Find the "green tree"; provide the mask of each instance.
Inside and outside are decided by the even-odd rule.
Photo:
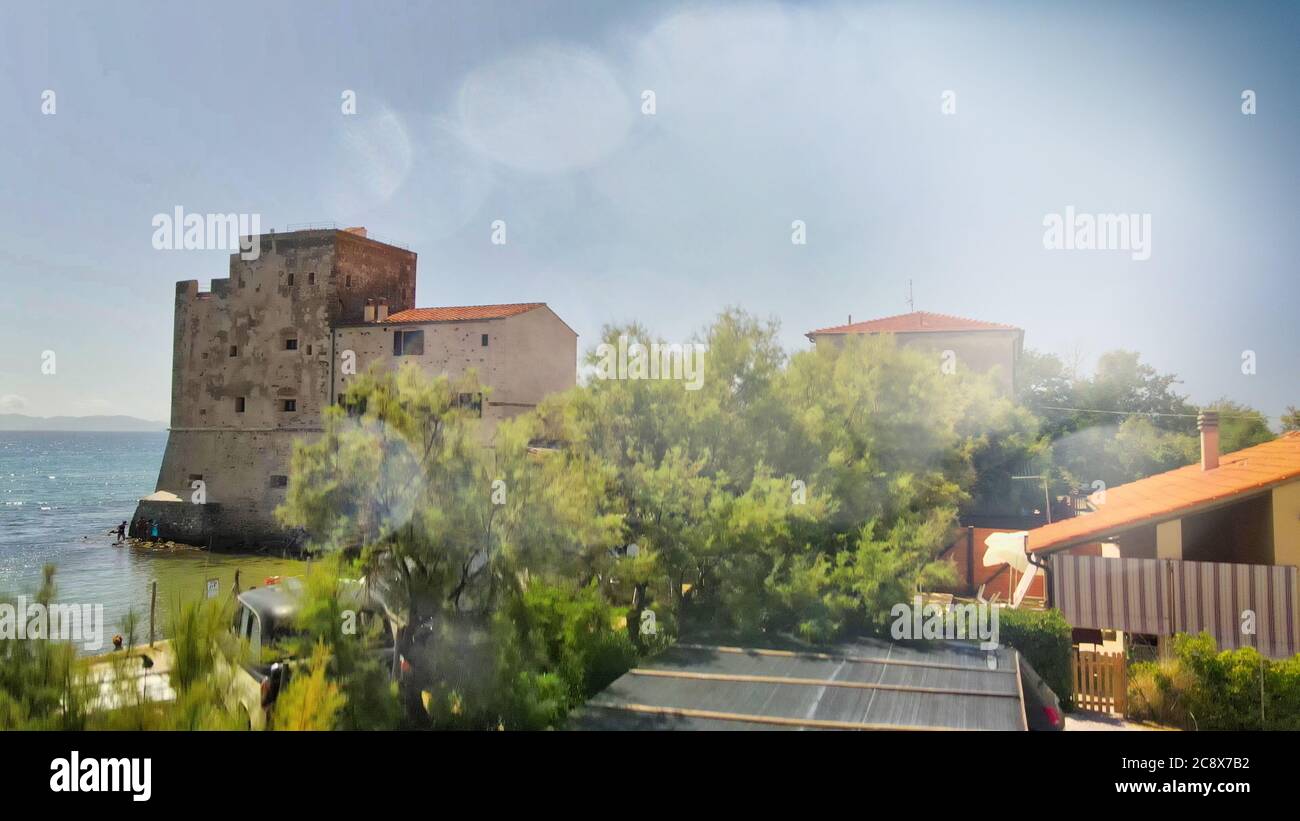
[[[1038,444],[1033,416],[1003,397],[985,376],[944,374],[932,356],[896,346],[890,339],[848,339],[843,347],[823,347],[785,359],[774,339],[778,328],[731,309],[696,337],[707,344],[706,377],[697,391],[671,380],[600,380],[549,402],[543,411],[553,437],[588,458],[613,466],[615,507],[625,517],[626,539],[652,552],[660,578],[646,581],[650,600],[662,600],[695,626],[749,632],[788,628],[818,638],[875,625],[899,597],[946,570],[934,560],[949,538],[958,508],[970,501],[981,459],[995,465]],[[621,334],[642,343],[658,341],[638,325],[606,328],[603,341],[612,345]]]
[[[1202,409],[1219,412],[1220,440],[1220,452],[1228,453],[1272,440],[1277,435],[1269,428],[1267,418],[1259,411],[1246,405],[1222,397]]]
[[[1043,457],[1055,479],[1054,492],[1091,492],[1093,482],[1100,480],[1112,486],[1190,464],[1200,459],[1196,417],[1199,410],[1217,410],[1220,414],[1220,451],[1227,453],[1272,439],[1265,416],[1247,406],[1224,398],[1198,409],[1176,390],[1179,379],[1142,362],[1137,352],[1118,350],[1101,355],[1094,374],[1082,375],[1070,370],[1055,356],[1026,350],[1022,361],[1019,400],[1043,419],[1042,431],[1052,443]]]
[[[277,699],[273,720],[274,730],[329,730],[335,727],[338,716],[347,700],[337,683],[326,675],[330,660],[330,651],[324,641],[318,641],[314,647],[307,666],[291,679]]]
[[[1300,430],[1300,409],[1293,405],[1289,405],[1286,412],[1281,418],[1281,427],[1284,432],[1288,432]]]
[[[484,445],[477,416],[456,403],[456,394],[479,389],[472,373],[458,385],[443,377],[430,381],[410,364],[397,373],[369,373],[356,381],[345,398],[345,407],[326,410],[324,434],[316,441],[296,445],[286,503],[278,510],[282,523],[307,530],[319,549],[348,551],[358,556],[370,591],[384,607],[395,635],[394,668],[402,657],[421,669],[421,675],[400,678],[400,692],[409,718],[419,722],[425,714],[419,688],[465,671],[443,652],[455,633],[467,638],[486,627],[502,602],[520,594],[529,573],[554,572],[573,575],[618,539],[619,518],[602,511],[605,472],[564,450],[538,455],[529,448],[538,431],[538,420],[530,416],[500,424],[491,449]],[[436,635],[430,652],[416,642],[418,632]]]
[[[358,564],[337,553],[313,563],[305,577],[296,627],[301,633],[290,641],[289,655],[304,658],[315,652],[316,645],[324,645],[328,654],[326,669],[331,681],[337,686],[342,700],[334,718],[336,728],[353,730],[395,729],[401,726],[401,709],[396,688],[391,678],[391,668],[382,664],[376,649],[391,644],[392,636],[386,636],[383,624],[357,609],[365,600],[365,588],[356,578],[364,573]]]

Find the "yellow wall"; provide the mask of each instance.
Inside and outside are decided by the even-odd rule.
[[[1180,518],[1158,524],[1156,530],[1156,551],[1157,558],[1172,559],[1182,559],[1182,522]]]
[[[1274,564],[1300,566],[1300,480],[1275,488],[1272,493],[1273,539],[1274,549]]]

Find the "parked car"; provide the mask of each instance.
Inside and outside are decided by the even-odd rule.
[[[231,671],[233,698],[249,729],[263,729],[270,725],[276,700],[294,673],[307,660],[289,655],[284,649],[300,634],[296,622],[302,601],[301,579],[289,578],[240,592],[231,628],[246,649],[239,664]],[[363,582],[345,581],[338,592],[345,607],[356,611],[358,634],[377,636],[369,649],[385,664],[385,669],[392,669],[392,633],[385,623],[377,632],[371,628],[375,620],[384,620],[383,610],[370,601]]]
[[[1028,727],[1032,731],[1056,731],[1063,730],[1065,725],[1064,715],[1059,698],[1037,673],[1021,653],[1017,653],[1024,699],[1024,705]]]

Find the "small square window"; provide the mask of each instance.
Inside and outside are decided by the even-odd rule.
[[[238,346],[235,345],[231,345],[229,351],[229,356],[233,358],[238,356]]]
[[[289,287],[293,287],[295,283],[295,275],[292,273],[287,273],[287,284]]]
[[[189,476],[189,482],[199,481],[203,481],[203,474],[199,473],[190,473]]]
[[[482,399],[483,395],[480,393],[458,393],[456,399],[453,403],[455,407],[468,410],[480,417],[482,416]]]
[[[393,340],[393,356],[423,355],[424,351],[423,340],[424,342],[423,330],[394,331]]]
[[[285,341],[284,349],[288,351],[293,351],[298,349],[298,340],[295,338],[287,338]]]
[[[487,347],[489,343],[489,335],[485,333],[481,335],[481,347]]]
[[[288,484],[288,477],[285,475],[270,475],[270,485],[274,488],[285,488]]]
[[[282,402],[282,410],[285,412],[296,412],[296,399],[284,399]]]
[[[235,402],[235,413],[244,413],[246,404],[245,397],[236,397]]]

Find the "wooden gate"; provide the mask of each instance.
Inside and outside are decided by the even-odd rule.
[[[1074,705],[1079,709],[1111,713],[1123,716],[1126,709],[1127,675],[1126,662],[1123,653],[1107,653],[1075,649],[1072,657],[1071,672]]]

